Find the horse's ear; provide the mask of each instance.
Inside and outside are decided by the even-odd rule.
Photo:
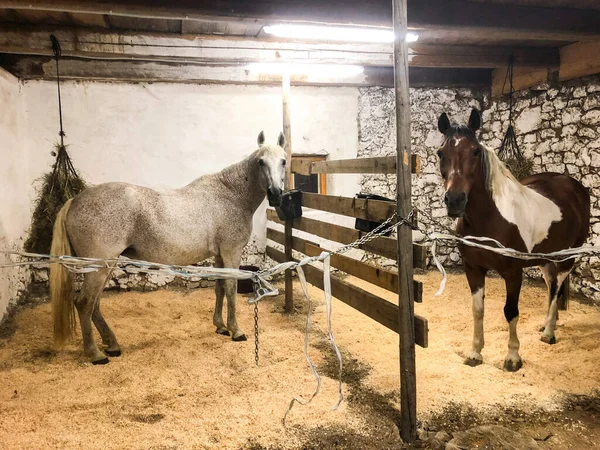
[[[264,144],[265,140],[264,131],[261,131],[258,136],[257,141],[258,146],[260,147]]]
[[[468,126],[471,130],[476,131],[481,127],[481,115],[477,109],[473,108],[470,115],[468,123]]]
[[[285,137],[283,133],[281,132],[280,132],[277,143],[280,147],[284,148],[285,144]]]
[[[448,117],[446,113],[445,112],[440,115],[440,116],[438,120],[438,129],[442,134],[446,134],[450,127],[450,122]]]

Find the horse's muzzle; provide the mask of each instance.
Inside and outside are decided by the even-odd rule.
[[[282,205],[281,204],[282,194],[282,190],[277,188],[274,188],[270,187],[267,191],[267,198],[270,206],[274,207]]]
[[[466,193],[462,192],[448,192],[445,194],[444,201],[447,208],[448,216],[454,218],[460,217],[464,214],[467,202],[467,197]]]

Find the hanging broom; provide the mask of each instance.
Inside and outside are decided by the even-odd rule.
[[[512,122],[513,110],[513,96],[514,92],[513,79],[513,72],[514,58],[510,56],[507,73],[504,84],[505,86],[507,79],[509,82],[509,124],[498,153],[499,158],[505,163],[513,175],[519,180],[531,175],[533,166],[533,161],[524,157],[519,148]],[[504,93],[504,85],[502,90]]]
[[[75,196],[85,188],[85,183],[74,168],[65,146],[64,141],[65,134],[63,130],[62,119],[62,109],[60,93],[60,85],[58,61],[61,53],[59,44],[54,36],[50,36],[57,65],[57,77],[60,129],[60,143],[55,144],[55,150],[52,154],[56,159],[50,172],[41,177],[41,185],[39,189],[29,235],[24,245],[25,251],[33,253],[49,254],[51,245],[53,225],[57,214],[67,200]]]

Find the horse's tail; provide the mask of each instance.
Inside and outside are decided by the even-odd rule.
[[[52,307],[52,311],[54,326],[54,338],[55,346],[59,348],[71,339],[74,333],[75,327],[74,295],[73,288],[73,275],[61,264],[55,261],[50,264],[50,292]],[[72,251],[66,227],[66,218],[71,205],[72,200],[70,198],[65,204],[58,213],[54,224],[51,251],[51,256],[72,255]]]

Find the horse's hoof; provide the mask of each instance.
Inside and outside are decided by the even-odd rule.
[[[519,370],[522,366],[522,360],[514,361],[506,359],[504,363],[504,370],[510,372],[515,372]]]
[[[92,361],[92,364],[95,365],[104,365],[109,363],[109,359],[107,358],[103,358],[103,359]]]
[[[556,340],[555,336],[549,337],[545,335],[542,335],[541,337],[541,341],[543,342],[551,345],[556,344]]]
[[[226,336],[230,336],[230,332],[226,329],[217,329],[216,332],[218,334]]]
[[[246,338],[245,334],[241,334],[240,336],[234,337],[231,339],[236,342],[240,342],[247,341],[247,336]]]
[[[484,362],[480,359],[472,358],[467,358],[466,360],[465,358],[464,364],[469,366],[471,367],[475,367],[482,364]]]
[[[110,357],[118,357],[122,354],[120,349],[116,350],[105,350],[105,353]]]

